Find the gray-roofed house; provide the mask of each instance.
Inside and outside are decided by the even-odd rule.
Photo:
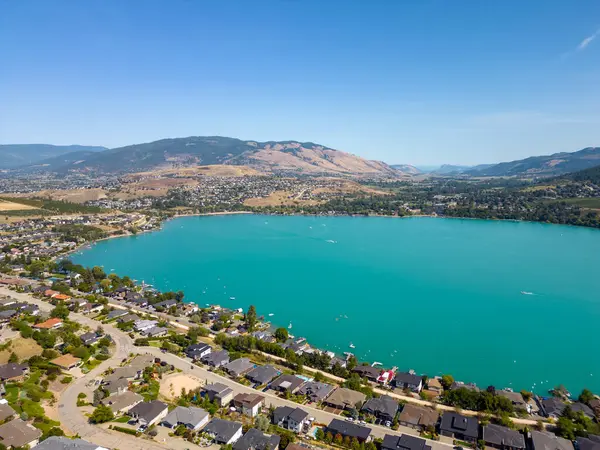
[[[398,418],[399,424],[405,426],[423,431],[429,428],[435,428],[439,418],[439,414],[435,409],[419,405],[415,405],[407,403],[404,406]]]
[[[393,384],[396,388],[403,389],[407,389],[413,392],[419,393],[422,389],[423,385],[423,381],[421,376],[414,374],[403,372],[397,372],[393,380]]]
[[[217,368],[224,366],[229,363],[230,360],[228,350],[219,350],[221,351],[211,352],[201,358],[201,361],[209,366]]]
[[[196,343],[198,344],[193,344],[189,346],[185,349],[186,356],[190,358],[195,360],[199,360],[203,357],[210,354],[212,352],[212,348],[210,345],[203,343]]]
[[[108,450],[108,449],[89,442],[82,439],[72,439],[62,436],[51,436],[46,439],[36,446],[36,450]]]
[[[92,345],[97,342],[100,338],[95,332],[89,332],[81,335],[79,337],[83,345]]]
[[[14,363],[8,363],[6,364],[0,365],[0,381],[15,381],[22,380],[29,372],[29,368],[27,365]]]
[[[116,395],[108,397],[103,399],[102,402],[105,406],[109,406],[114,413],[126,413],[135,406],[140,403],[144,400],[142,396],[134,392],[130,391],[126,391],[121,394]]]
[[[305,395],[312,402],[319,402],[324,400],[328,396],[332,393],[335,388],[334,386],[325,383],[313,381],[309,381],[304,384],[300,387],[298,391],[298,395]]]
[[[381,445],[381,450],[431,450],[431,446],[427,445],[426,439],[418,438],[419,437],[403,434],[400,436],[396,435],[392,435],[386,434]]]
[[[186,407],[178,406],[169,412],[163,420],[161,424],[166,427],[174,429],[180,425],[183,425],[187,428],[193,431],[200,429],[203,426],[209,422],[209,413],[200,408],[192,407]]]
[[[215,418],[213,418],[203,430],[203,432],[209,435],[218,444],[225,445],[232,444],[242,437],[242,425],[241,423]]]
[[[140,318],[137,314],[131,313],[128,314],[120,317],[119,317],[117,321],[120,323],[122,323],[135,322],[140,320]]]
[[[129,364],[129,366],[142,370],[147,367],[155,364],[155,360],[154,356],[147,354],[148,355],[144,354],[145,355],[138,355],[133,358]]]
[[[42,434],[42,431],[32,425],[25,422],[19,418],[16,418],[0,426],[0,442],[7,448],[26,447],[24,446],[34,447],[38,442]]]
[[[134,327],[135,331],[139,332],[143,332],[149,330],[154,327],[157,326],[158,322],[157,320],[152,320],[140,319],[136,321],[135,320]]]
[[[578,450],[600,450],[600,436],[596,435],[589,434],[587,438],[579,437],[576,440]]]
[[[593,420],[595,416],[594,411],[587,405],[583,403],[579,402],[576,402],[571,404],[567,405],[571,410],[572,412],[576,413],[581,412],[587,417]]]
[[[446,412],[442,415],[442,419],[440,425],[440,433],[441,435],[469,442],[476,442],[479,435],[479,423],[477,418],[464,416],[454,412]]]
[[[528,406],[523,397],[519,392],[515,392],[503,390],[496,390],[495,393],[496,395],[504,397],[510,400],[514,407],[517,408],[526,410]]]
[[[483,429],[482,438],[486,445],[487,446],[503,450],[520,450],[525,449],[525,440],[523,434],[515,430],[510,429],[510,428],[494,424],[487,424]]]
[[[276,369],[269,365],[256,367],[246,374],[246,378],[247,378],[252,382],[256,384],[261,385],[267,384],[277,377],[281,373]]]
[[[1,399],[0,402],[0,421],[4,421],[12,417],[16,414],[15,410],[9,405],[6,399]]]
[[[333,419],[327,427],[327,431],[330,432],[334,435],[339,434],[343,437],[356,438],[360,442],[364,442],[370,439],[371,428],[365,427],[352,422],[347,421],[338,419]]]
[[[156,326],[149,329],[142,331],[140,334],[150,338],[164,336],[168,334],[168,329],[169,328]]]
[[[125,378],[121,378],[119,379],[113,379],[105,383],[102,388],[107,391],[108,391],[109,395],[114,395],[121,394],[128,390],[129,385],[129,381]]]
[[[238,393],[233,399],[233,405],[243,414],[250,417],[256,417],[260,413],[265,401],[265,397],[261,395],[254,393]]]
[[[309,414],[300,408],[294,408],[287,406],[277,407],[274,411],[272,419],[274,424],[296,433],[301,433],[303,429],[308,423]]]
[[[551,397],[541,400],[541,407],[542,411],[546,417],[549,417],[557,419],[561,415],[567,405],[559,399],[555,397]]]
[[[277,450],[280,442],[280,438],[277,434],[269,435],[265,434],[254,428],[250,428],[233,446],[233,450]]]
[[[255,367],[254,363],[253,363],[247,358],[238,358],[238,359],[231,361],[223,367],[226,372],[233,377],[237,378],[243,376]]]
[[[573,450],[574,448],[572,442],[566,439],[557,436],[552,433],[546,432],[541,432],[533,430],[530,432],[531,436],[532,450]]]
[[[8,322],[19,314],[16,310],[13,309],[9,310],[0,311],[0,323]]]
[[[349,409],[347,410],[355,409],[357,404],[362,405],[366,399],[366,395],[360,392],[356,391],[346,388],[337,388],[334,392],[327,397],[323,402],[327,405],[339,409]]]
[[[203,389],[208,397],[210,401],[216,401],[221,406],[226,406],[232,401],[233,397],[233,390],[226,385],[222,383],[216,383],[205,385]]]
[[[270,388],[277,391],[282,392],[288,392],[294,395],[298,390],[306,381],[294,375],[287,374],[283,374],[276,379],[270,384]]]
[[[143,371],[143,369],[129,365],[124,367],[118,367],[114,369],[112,374],[106,376],[105,381],[107,383],[122,379],[125,379],[130,381],[135,380],[140,378]]]
[[[392,422],[396,416],[399,406],[398,402],[389,396],[384,395],[380,397],[369,399],[363,406],[361,411],[366,412],[382,420]]]
[[[140,403],[131,408],[128,413],[132,418],[137,419],[138,423],[148,426],[148,427],[161,421],[168,413],[168,405],[157,400],[152,400],[154,401]]]
[[[114,310],[109,312],[106,318],[108,319],[106,320],[111,320],[116,319],[120,317],[124,316],[128,314],[128,310],[116,309]]]

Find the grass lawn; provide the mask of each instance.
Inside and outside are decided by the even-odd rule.
[[[91,370],[102,362],[93,358],[89,358],[81,367],[82,371],[85,373],[89,372]]]
[[[153,380],[147,385],[141,388],[138,393],[143,396],[145,401],[157,400],[160,388],[160,384],[157,381]]]
[[[149,341],[149,346],[159,348],[161,347],[161,341]]]
[[[47,433],[51,428],[60,426],[60,422],[54,421],[50,419],[46,418],[45,417],[44,421],[37,422],[37,421],[33,423],[34,426],[42,431],[42,432]]]
[[[14,384],[10,384],[5,386],[6,390],[6,394],[5,398],[8,402],[12,404],[12,403],[16,402],[19,397],[20,392],[20,388]]]
[[[0,364],[6,364],[8,361],[12,352],[16,354],[20,361],[27,359],[35,355],[41,355],[43,348],[36,343],[33,339],[26,339],[18,337],[11,341],[11,345],[9,349],[0,352]]]
[[[130,419],[130,417],[128,416],[123,416],[118,418],[114,420],[113,421],[113,422],[120,423],[127,423]]]
[[[577,205],[584,208],[596,209],[600,209],[600,198],[572,198],[563,200],[567,203]]]

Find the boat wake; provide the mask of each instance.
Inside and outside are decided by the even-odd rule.
[[[524,295],[537,295],[532,292],[525,291],[521,291],[521,294]]]
[[[337,241],[333,240],[326,240],[326,242],[334,244],[337,244]]]

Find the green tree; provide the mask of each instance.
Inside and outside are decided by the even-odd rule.
[[[275,333],[275,337],[278,342],[284,342],[288,339],[289,335],[289,334],[286,328],[281,327],[276,329]]]
[[[83,360],[87,360],[90,356],[90,353],[88,349],[84,346],[79,346],[72,351],[73,356],[74,356]]]
[[[254,305],[250,305],[245,318],[245,324],[248,331],[251,332],[255,329],[257,321],[257,316],[256,309]]]
[[[584,388],[578,398],[580,402],[588,404],[591,400],[595,399],[594,398],[594,394],[589,390],[585,388]]]
[[[69,315],[70,311],[69,310],[64,303],[59,303],[50,313],[51,317],[55,318],[59,318],[63,320],[67,319]]]
[[[100,423],[104,423],[110,421],[114,419],[114,414],[110,407],[103,405],[98,405],[90,417],[90,421],[97,424]]]
[[[9,357],[8,362],[11,363],[18,363],[19,361],[19,359],[17,355],[13,352],[12,352]]]
[[[265,432],[269,429],[270,423],[269,419],[265,416],[263,415],[259,415],[255,418],[254,423],[254,427],[261,431]]]
[[[449,389],[454,382],[454,379],[452,375],[446,374],[447,375],[442,375],[441,381],[440,382],[444,389]]]
[[[325,436],[325,434],[322,428],[320,427],[318,428],[317,429],[315,435],[316,439],[322,441],[320,440],[324,440]]]
[[[103,269],[102,268],[98,266],[94,266],[91,271],[93,278],[97,281],[99,281],[107,277]]]

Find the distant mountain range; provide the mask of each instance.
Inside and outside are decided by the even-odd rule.
[[[357,156],[310,142],[284,141],[256,142],[224,137],[188,137],[168,139],[93,152],[84,147],[77,148],[75,152],[37,159],[34,164],[21,165],[23,169],[36,169],[41,167],[47,170],[58,172],[78,171],[82,172],[105,173],[135,172],[166,168],[196,165],[210,165],[221,164],[246,165],[265,173],[313,174],[371,176],[397,176],[402,174],[383,162],[367,160]]]
[[[416,167],[408,164],[395,164],[389,166],[396,170],[397,170],[405,174],[414,175],[420,174],[424,172],[423,171]]]
[[[59,146],[44,144],[10,144],[6,145],[0,145],[0,169],[11,169],[36,164],[47,159],[51,159],[71,153],[80,152],[94,153],[108,150],[105,147],[72,145],[68,146]]]
[[[479,177],[484,176],[488,177],[493,176],[553,176],[577,171],[600,165],[600,147],[589,147],[572,153],[566,153],[566,152],[543,156],[538,156],[530,157],[525,159],[491,165],[476,166],[463,172],[466,175]]]

